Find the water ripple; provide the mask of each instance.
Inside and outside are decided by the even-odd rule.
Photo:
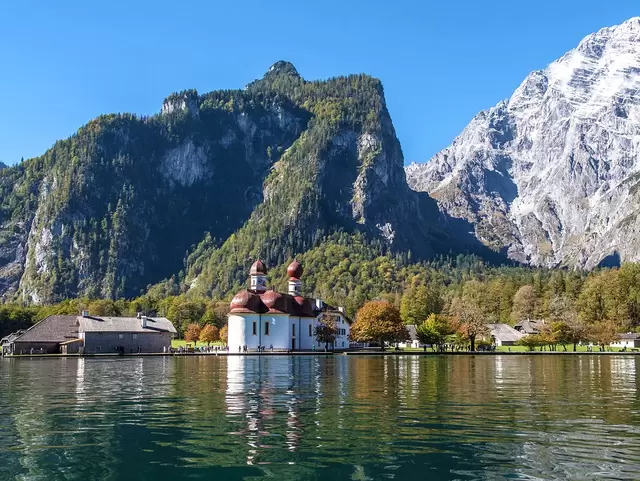
[[[638,395],[638,362],[635,357],[556,356],[336,357],[203,357],[116,359],[1,360],[0,365],[0,480],[14,480],[227,479],[331,480],[537,480],[640,479],[640,399]]]

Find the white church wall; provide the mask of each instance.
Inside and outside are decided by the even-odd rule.
[[[291,317],[295,321],[298,327],[296,327],[299,349],[306,350],[312,350],[315,346],[316,350],[319,347],[314,334],[316,318],[304,317]]]
[[[258,345],[258,335],[253,335],[253,323],[255,322],[258,328],[260,324],[260,314],[244,313],[242,314],[230,314],[228,318],[228,343],[230,352],[237,352],[239,346],[247,345],[249,349],[257,349]]]
[[[289,328],[289,314],[273,314],[269,313],[262,316],[262,334],[261,332],[262,345],[269,349],[272,345],[274,349],[281,350],[285,350],[290,348],[291,338]],[[269,323],[268,334],[265,324]]]

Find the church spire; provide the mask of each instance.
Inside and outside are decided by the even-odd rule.
[[[261,260],[257,260],[251,267],[250,272],[250,289],[258,293],[262,293],[266,291],[267,275],[267,269],[265,265]]]

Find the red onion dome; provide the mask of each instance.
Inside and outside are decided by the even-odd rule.
[[[282,295],[276,291],[272,290],[268,290],[263,294],[261,295],[261,299],[265,306],[272,310],[278,301],[278,300],[282,298]]]
[[[288,266],[287,270],[288,276],[291,278],[300,279],[303,273],[303,268],[301,264],[296,260],[295,260]]]
[[[251,266],[250,271],[250,275],[266,275],[268,271],[265,265],[261,260],[258,260]]]
[[[253,312],[257,313],[266,312],[265,307],[258,295],[246,290],[244,290],[235,295],[230,304],[230,312]]]
[[[291,310],[289,306],[289,302],[287,298],[283,295],[274,290],[270,290],[261,295],[261,299],[263,303],[270,312],[278,312],[287,313]]]

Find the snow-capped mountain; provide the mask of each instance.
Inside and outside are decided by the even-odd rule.
[[[510,98],[477,115],[452,144],[425,164],[413,164],[406,167],[407,182],[414,190],[430,192],[442,209],[452,216],[466,219],[474,224],[476,236],[484,243],[516,260],[542,266],[564,265],[591,268],[617,258],[623,261],[640,261],[640,20],[637,16],[617,26],[605,28],[584,38],[579,45],[543,70],[531,72]]]

